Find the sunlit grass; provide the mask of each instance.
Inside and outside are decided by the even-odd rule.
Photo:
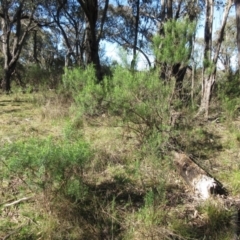
[[[105,114],[91,117],[76,114],[78,108],[54,92],[45,93],[23,94],[19,92],[13,95],[0,95],[1,114],[0,145],[11,145],[20,140],[29,144],[30,137],[44,141],[50,137],[55,144],[69,149],[81,138],[91,147],[92,158],[84,166],[81,176],[85,188],[81,190],[75,182],[70,187],[68,193],[79,191],[78,201],[52,193],[45,195],[35,187],[29,188],[29,173],[24,174],[22,180],[18,174],[11,180],[15,185],[8,187],[10,183],[9,179],[2,180],[0,202],[13,201],[26,196],[34,196],[31,201],[22,202],[19,208],[11,208],[9,217],[3,214],[6,210],[0,205],[0,221],[4,230],[0,233],[0,237],[6,237],[5,231],[15,230],[20,226],[25,225],[12,238],[25,239],[30,236],[34,239],[98,239],[103,233],[106,239],[188,239],[202,239],[212,233],[212,239],[228,239],[232,232],[232,227],[228,225],[232,212],[222,206],[209,203],[199,206],[192,204],[189,209],[191,192],[183,185],[172,164],[171,158],[167,156],[167,151],[162,154],[160,146],[166,142],[165,135],[157,133],[144,142],[142,138],[118,117]],[[236,156],[239,143],[239,132],[233,131],[227,126],[208,123],[205,127],[200,126],[194,127],[187,132],[181,132],[180,138],[185,145],[185,149],[195,153],[200,160],[204,154],[208,161],[200,163],[205,167],[226,186],[233,196],[239,195],[240,182],[239,165],[236,160]],[[67,140],[70,145],[60,144]],[[57,179],[52,186],[59,187],[56,183]],[[222,226],[226,231],[220,231]]]

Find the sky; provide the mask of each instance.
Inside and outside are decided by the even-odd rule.
[[[120,49],[117,44],[110,43],[106,42],[102,42],[103,45],[105,45],[105,53],[106,55],[109,59],[118,61],[119,63],[121,62],[121,58],[119,53]],[[214,34],[217,29],[219,29],[222,23],[222,18],[224,11],[224,9],[219,9],[221,10],[214,9],[214,15],[213,28],[213,32]],[[137,69],[141,70],[146,69],[148,68],[148,64],[145,58],[139,52],[138,59],[138,64]],[[198,38],[204,38],[204,16],[198,24],[197,37]],[[232,7],[229,16],[235,15],[235,9],[236,8]],[[152,66],[154,63],[154,56],[149,56],[150,62],[151,60]],[[236,62],[236,56],[233,56],[232,63]],[[132,59],[132,57],[130,54],[129,57],[129,63]],[[221,68],[221,64],[219,67]]]

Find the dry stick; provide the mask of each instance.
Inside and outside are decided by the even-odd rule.
[[[0,206],[4,205],[9,202],[14,200],[15,198],[14,197],[12,198],[1,203],[0,202]]]
[[[11,203],[5,204],[4,207],[9,207],[17,204],[21,202],[29,200],[30,199],[34,197],[24,197]]]

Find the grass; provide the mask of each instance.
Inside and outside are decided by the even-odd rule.
[[[48,174],[42,175],[33,175],[44,168],[35,167],[22,174],[18,173],[16,168],[15,172],[11,172],[11,179],[2,173],[8,171],[2,161],[0,165],[0,238],[17,239],[127,239],[231,239],[233,229],[231,225],[233,210],[223,205],[220,201],[214,199],[206,203],[195,203],[189,190],[175,171],[171,162],[171,158],[158,151],[156,146],[166,142],[161,136],[154,136],[147,142],[139,141],[137,134],[124,126],[119,117],[110,117],[104,114],[87,118],[77,117],[70,102],[54,92],[27,94],[0,95],[1,116],[0,141],[1,151],[20,142],[27,144],[32,148],[39,148],[38,142],[46,143],[47,139],[51,139],[51,149],[57,145],[59,152],[49,151],[56,156],[49,155],[46,159],[52,159],[53,164],[61,151],[73,148],[75,154],[74,144],[82,138],[90,147],[91,157],[82,167],[79,173],[75,172],[77,168],[65,168],[61,178],[68,177],[64,180],[72,179],[75,173],[80,178],[80,182],[73,181],[66,194],[58,194],[54,191],[46,193],[47,189],[41,190],[33,184],[40,177],[41,181],[46,180],[58,168],[50,165]],[[203,166],[229,189],[232,197],[239,197],[239,166],[237,159],[239,140],[239,133],[231,130],[240,123],[236,120],[229,128],[229,124],[209,122],[202,126],[195,122],[188,130],[178,131],[177,140],[181,140],[182,146],[187,152],[193,153],[198,162]],[[24,197],[32,197],[31,199],[9,207],[5,207],[5,203],[9,203]],[[60,178],[50,179],[51,186],[59,187],[62,182]],[[9,163],[9,154],[0,158]],[[37,162],[41,152],[37,155],[30,158]],[[77,192],[78,196],[72,197],[72,194]]]

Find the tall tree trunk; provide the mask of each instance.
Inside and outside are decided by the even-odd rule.
[[[87,64],[93,64],[95,68],[98,81],[101,81],[102,79],[101,67],[100,63],[99,54],[99,44],[97,40],[96,33],[96,22],[89,21],[89,19],[87,19],[86,28],[86,38],[85,43],[86,51],[85,55]]]
[[[232,5],[232,0],[228,0],[224,13],[221,28],[218,35],[217,42],[216,51],[214,56],[211,60],[212,32],[213,9],[213,0],[207,0],[206,12],[205,29],[205,42],[203,71],[202,94],[201,102],[199,110],[196,116],[199,116],[200,114],[204,114],[204,118],[207,119],[208,117],[209,107],[213,85],[214,85],[216,77],[216,67],[222,42],[223,42],[224,38],[224,31],[226,24],[229,12]],[[210,74],[205,70],[211,70]]]
[[[172,19],[173,17],[173,1],[171,0],[167,0],[167,16],[168,20]]]
[[[10,85],[11,81],[10,83],[11,75],[11,71],[10,73],[9,69],[4,69],[3,77],[1,85],[2,88],[5,93],[9,93],[11,89],[11,83]]]
[[[11,75],[9,69],[9,64],[11,60],[11,55],[9,46],[10,44],[10,22],[6,20],[8,18],[7,11],[5,11],[4,14],[4,18],[2,18],[1,22],[3,34],[2,32],[2,50],[4,57],[4,71],[3,78],[1,84],[3,91],[8,93],[10,90],[10,79]]]
[[[236,14],[236,18],[237,34],[237,40],[238,56],[238,65],[240,69],[240,0],[235,0],[235,6]]]
[[[181,92],[182,94],[183,84],[184,77],[185,75],[187,70],[187,66],[181,66],[181,63],[176,63],[178,64],[174,64],[174,66],[172,68],[171,73],[172,71],[171,75],[176,79],[176,84],[175,89],[179,97],[183,96],[182,95]]]
[[[85,49],[85,53],[86,63],[89,64],[93,64],[95,68],[96,72],[96,76],[99,82],[102,80],[102,75],[100,62],[99,53],[99,40],[97,36],[96,27],[97,22],[98,18],[98,0],[87,0],[89,1],[83,0],[78,0],[78,1],[83,9],[84,12],[86,17],[86,28]],[[101,27],[102,29],[104,23],[105,15],[102,18]],[[108,1],[106,1],[107,6],[108,5]]]
[[[16,66],[18,60],[25,40],[27,35],[30,30],[30,25],[31,27],[34,12],[36,8],[32,8],[30,14],[28,22],[24,30],[22,27],[22,19],[26,19],[26,17],[22,16],[23,10],[23,3],[20,3],[15,12],[12,21],[9,17],[9,13],[11,12],[9,3],[6,1],[4,1],[1,7],[2,7],[3,14],[0,15],[1,19],[1,28],[2,32],[1,36],[2,46],[2,50],[4,57],[4,71],[2,83],[1,83],[3,91],[10,92],[11,88],[11,84],[10,79],[15,70]],[[13,27],[15,31],[11,33]],[[14,37],[10,39],[10,34]],[[37,26],[35,25],[31,29]]]
[[[40,62],[38,58],[37,49],[37,30],[34,30],[33,33],[33,58],[35,62],[39,67],[40,63]]]
[[[133,54],[133,58],[131,64],[131,69],[134,70],[136,64],[137,48],[138,33],[139,29],[139,20],[140,4],[140,0],[137,0],[136,2],[136,6],[137,10],[135,18],[135,24],[134,37]]]

